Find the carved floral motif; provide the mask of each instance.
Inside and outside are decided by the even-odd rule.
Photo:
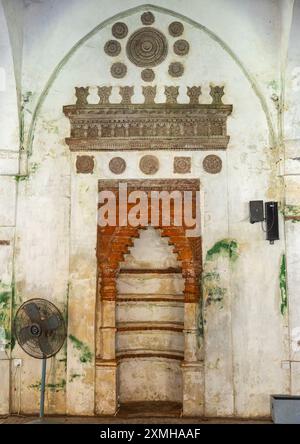
[[[198,104],[199,102],[199,97],[201,94],[201,87],[199,86],[195,86],[191,87],[187,87],[187,95],[189,96],[190,100],[190,104]]]
[[[215,174],[219,173],[222,169],[222,161],[220,157],[212,154],[205,157],[203,161],[203,167],[205,171],[212,174]]]
[[[156,90],[156,86],[143,86],[142,88],[142,92],[145,98],[144,104],[154,104],[155,102]]]
[[[133,96],[134,92],[134,87],[132,86],[123,86],[125,87],[120,87],[119,92],[122,98],[121,103],[122,104],[131,104],[131,97]]]
[[[210,95],[212,98],[212,104],[217,105],[223,104],[222,99],[223,94],[224,96],[224,86],[220,87],[221,86],[214,86],[210,85]]]
[[[125,171],[126,167],[126,163],[124,159],[120,157],[115,157],[111,159],[109,163],[109,170],[115,174],[121,174]]]
[[[112,28],[112,33],[115,38],[122,39],[126,37],[128,33],[128,28],[126,24],[121,22],[118,22],[114,24]]]
[[[112,86],[104,86],[102,87],[98,87],[98,94],[100,101],[99,99],[99,104],[109,104],[109,98],[111,94],[112,88]]]
[[[175,157],[174,160],[173,169],[174,173],[186,174],[191,172],[191,157]]]
[[[152,155],[146,155],[142,157],[140,161],[139,166],[141,170],[144,174],[150,175],[154,174],[158,171],[159,167],[159,161],[157,157]]]
[[[179,87],[177,86],[167,86],[165,87],[166,103],[169,104],[176,104],[177,102],[177,98],[179,94]]]
[[[78,106],[83,106],[88,104],[87,98],[89,94],[89,87],[75,87],[75,94],[77,99],[76,104]]]
[[[183,23],[175,21],[170,24],[168,29],[171,36],[175,37],[179,37],[183,33],[184,29]]]
[[[94,169],[94,156],[83,155],[81,156],[77,156],[76,161],[76,167],[77,173],[86,174],[92,174]]]
[[[127,72],[127,68],[125,64],[120,62],[116,63],[114,63],[111,67],[111,75],[115,78],[124,78]]]

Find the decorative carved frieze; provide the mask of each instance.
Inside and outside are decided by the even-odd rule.
[[[134,32],[129,38],[126,47],[127,56],[133,64],[139,67],[153,67],[158,65],[166,58],[168,50],[168,43],[163,33],[154,28],[143,27]]]
[[[219,173],[222,169],[222,161],[220,157],[212,154],[205,157],[203,161],[203,167],[205,171],[212,174],[215,174]]]
[[[232,110],[232,105],[214,104],[201,104],[197,103],[200,92],[200,87],[194,87],[187,89],[191,104],[177,104],[177,98],[179,91],[177,86],[165,87],[166,103],[155,104],[156,86],[143,86],[143,93],[145,100],[145,104],[131,104],[130,99],[133,92],[132,87],[123,87],[120,91],[123,98],[121,104],[108,104],[111,87],[99,87],[98,92],[101,104],[85,104],[89,88],[84,88],[84,94],[78,95],[76,105],[64,106],[64,113],[70,119],[71,127],[71,136],[65,140],[72,151],[89,150],[114,150],[118,151],[129,150],[214,150],[226,149],[229,141],[226,128],[226,121]]]
[[[183,174],[190,173],[191,171],[191,157],[176,157],[174,158],[173,171],[174,173]]]

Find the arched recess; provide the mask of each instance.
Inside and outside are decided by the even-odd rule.
[[[96,367],[95,390],[95,412],[100,415],[115,414],[118,408],[117,389],[117,371],[118,361],[116,357],[116,314],[117,280],[120,265],[133,243],[140,236],[140,230],[146,226],[140,225],[133,227],[128,224],[124,226],[112,226],[98,227],[97,251],[98,271],[98,282],[96,312]],[[184,324],[183,328],[184,340],[184,359],[181,365],[183,385],[183,414],[187,416],[201,416],[203,412],[204,387],[203,380],[203,359],[202,340],[199,348],[198,333],[198,321],[201,292],[200,278],[202,269],[201,250],[201,236],[190,237],[186,226],[162,225],[162,217],[154,228],[159,230],[161,236],[169,238],[169,245],[173,246],[181,265],[184,282]],[[132,181],[128,188],[148,190],[148,200],[151,195],[149,190],[165,187],[169,189],[185,189],[189,187],[194,190],[199,189],[199,180],[150,180],[148,181]],[[99,190],[103,188],[113,190],[117,196],[119,181],[104,181],[99,181]],[[148,226],[151,225],[151,212],[148,211]],[[131,207],[127,206],[127,215]]]

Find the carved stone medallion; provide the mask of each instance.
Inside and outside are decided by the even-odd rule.
[[[191,157],[176,157],[174,158],[173,171],[174,173],[178,173],[183,174],[192,172],[191,171]]]
[[[129,38],[127,43],[126,48],[127,55],[130,61],[137,66],[142,67],[153,67],[158,65],[166,58],[168,50],[168,46],[167,41],[164,35],[158,30],[154,28],[149,28],[145,27],[138,30],[132,34]]]
[[[174,37],[178,37],[181,36],[184,30],[184,27],[182,23],[178,22],[175,21],[170,24],[168,28],[170,35]]]
[[[121,22],[118,22],[114,24],[112,28],[112,33],[115,38],[122,39],[126,37],[128,33],[128,28],[126,24]]]
[[[121,174],[125,171],[126,167],[126,163],[124,159],[120,157],[115,157],[111,159],[109,163],[109,170],[115,174]]]
[[[142,157],[139,164],[140,170],[145,174],[149,175],[154,174],[158,171],[159,167],[159,162],[158,158],[152,155],[146,155]]]
[[[142,80],[146,82],[150,82],[154,80],[155,76],[155,74],[153,70],[149,68],[142,70],[141,75]]]
[[[77,173],[86,174],[92,174],[94,169],[94,156],[83,155],[81,156],[77,156],[76,163],[76,167]]]
[[[111,67],[111,74],[114,78],[118,78],[118,79],[122,78],[126,75],[127,71],[127,66],[123,63],[117,62],[119,63],[114,63]]]
[[[184,71],[184,66],[179,62],[173,62],[175,63],[171,63],[169,66],[168,72],[170,76],[175,77],[179,77],[183,75]]]
[[[110,56],[116,56],[120,54],[121,50],[121,46],[119,42],[115,40],[111,40],[107,41],[104,47],[104,52]]]
[[[208,155],[204,158],[203,163],[203,167],[205,171],[212,174],[216,174],[220,172],[222,169],[222,161],[220,157],[216,155]]]
[[[142,92],[145,98],[144,103],[147,104],[154,104],[155,102],[156,90],[156,86],[143,86],[142,88]]]
[[[169,104],[176,104],[177,102],[177,98],[179,94],[179,87],[177,86],[167,86],[165,87],[166,103]]]
[[[144,13],[141,16],[141,20],[144,25],[150,25],[154,23],[155,19],[155,18],[152,12],[149,11]]]
[[[188,54],[189,50],[189,44],[186,40],[182,39],[179,39],[181,40],[177,40],[174,44],[173,47],[175,54],[182,56]]]

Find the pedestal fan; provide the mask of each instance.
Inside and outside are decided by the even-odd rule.
[[[36,298],[24,302],[17,311],[14,321],[14,332],[18,343],[23,350],[29,355],[42,361],[41,391],[40,398],[40,420],[35,422],[44,422],[44,401],[46,373],[46,360],[56,354],[61,348],[66,337],[66,329],[64,320],[62,315],[56,306],[47,300]]]

